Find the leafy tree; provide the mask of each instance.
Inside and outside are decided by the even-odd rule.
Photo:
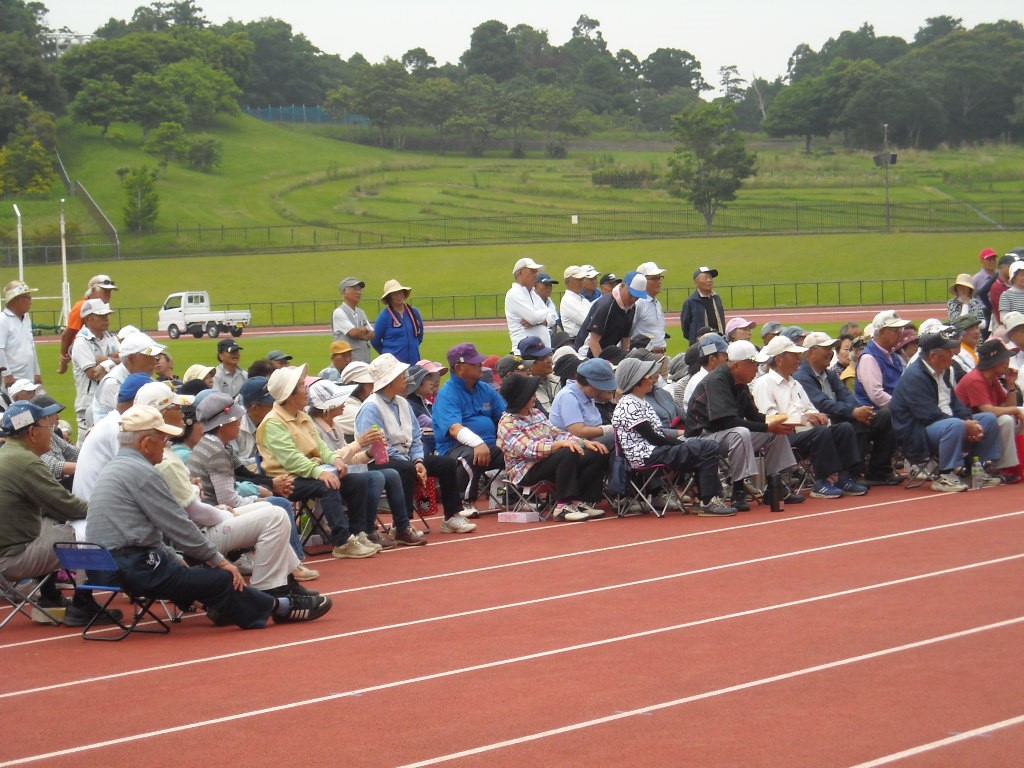
[[[638,115],[644,127],[649,130],[658,131],[671,131],[674,116],[700,102],[700,98],[693,89],[682,87],[676,87],[665,93],[659,93],[652,89],[643,89],[637,94],[638,110]]]
[[[696,92],[710,89],[702,77],[700,63],[687,51],[671,48],[659,48],[645,58],[641,66],[641,73],[645,84],[659,93],[664,93],[673,88],[679,87],[690,88]]]
[[[669,160],[670,193],[685,199],[704,216],[708,233],[712,230],[713,220],[718,210],[734,199],[744,180],[755,174],[756,155],[746,150],[744,139],[737,129],[733,105],[722,102],[702,102],[675,116],[672,135],[679,143]]]
[[[192,127],[211,125],[216,113],[235,114],[239,112],[237,100],[242,93],[227,74],[195,58],[190,58],[173,63],[160,69],[154,79],[163,90],[176,94],[186,106],[189,114],[188,123]]]
[[[50,65],[43,57],[43,48],[39,40],[23,32],[0,32],[0,89],[14,94],[23,94],[33,102],[50,111],[58,111],[62,109],[65,101],[64,93]]]
[[[606,52],[587,59],[581,68],[573,89],[576,98],[583,107],[597,114],[615,113],[634,114],[636,109],[635,103],[613,56]]]
[[[145,152],[161,157],[161,165],[165,170],[170,161],[177,159],[183,155],[187,147],[184,128],[179,122],[163,122],[151,132],[143,148]]]
[[[173,28],[182,28],[201,29],[208,26],[208,22],[202,15],[202,10],[191,0],[181,0],[177,2],[154,2],[147,6],[139,6],[135,10],[130,21],[111,18],[94,33],[100,38],[112,39],[136,32],[154,32],[167,31]]]
[[[638,57],[631,51],[627,49],[621,49],[616,53],[615,58],[624,81],[633,89],[637,89],[642,73],[642,64]]]
[[[519,72],[519,58],[515,40],[509,33],[508,27],[502,22],[495,20],[489,20],[474,28],[471,34],[470,47],[462,55],[460,60],[468,75],[485,75],[497,82],[509,80]]]
[[[494,80],[486,75],[472,75],[464,80],[458,110],[450,122],[451,129],[465,137],[469,145],[469,154],[473,156],[483,156],[491,136],[498,126],[499,115],[501,111],[500,91]]]
[[[221,163],[223,155],[223,144],[213,136],[205,135],[200,135],[191,138],[187,138],[185,142],[186,146],[185,157],[190,167],[201,172],[210,172]]]
[[[159,212],[159,197],[155,185],[157,175],[155,170],[144,165],[137,168],[130,168],[122,176],[122,184],[125,190],[125,202],[123,213],[126,228],[137,233],[153,229]]]
[[[10,93],[0,89],[0,146],[4,145],[8,139],[27,119],[34,107],[31,101],[23,95],[15,93]]]
[[[557,64],[557,57],[554,47],[550,44],[547,31],[543,30],[538,30],[526,24],[519,24],[509,30],[508,35],[514,42],[518,61],[518,72],[536,83],[552,82],[555,76],[555,68]]]
[[[580,107],[570,90],[551,85],[535,87],[533,94],[533,112],[530,124],[538,130],[544,131],[549,141],[554,138],[581,134],[585,131],[580,120]]]
[[[826,90],[823,79],[819,76],[803,78],[781,90],[768,109],[767,114],[762,123],[762,127],[769,135],[778,137],[794,135],[803,137],[805,142],[805,152],[810,153],[811,142],[814,136],[827,137],[832,130],[830,94]]]
[[[599,27],[601,22],[586,15],[580,15],[571,32],[573,38],[581,38],[594,41],[602,52],[608,50]]]
[[[908,78],[902,73],[890,68],[869,75],[846,103],[838,119],[848,132],[850,143],[860,147],[874,149],[882,146],[884,130],[882,124],[888,124],[888,140],[891,145],[924,149],[934,148],[941,142],[945,131],[945,114],[941,103],[936,97],[931,83]]]
[[[183,99],[171,88],[167,82],[147,73],[140,73],[134,77],[127,93],[127,106],[126,117],[139,123],[143,127],[144,140],[148,138],[149,131],[166,122],[187,123],[189,119],[189,110]]]
[[[381,147],[390,136],[395,146],[401,146],[401,137],[391,135],[398,127],[408,122],[412,106],[411,78],[401,62],[389,58],[380,63],[362,68],[354,74],[351,86],[343,86],[328,94],[328,108],[336,114],[345,113],[362,115],[377,127]]]
[[[421,77],[426,75],[432,67],[436,65],[436,59],[428,54],[426,50],[421,47],[417,47],[408,51],[402,56],[401,61],[410,74]]]
[[[781,76],[770,82],[755,75],[744,91],[741,101],[736,104],[736,114],[740,130],[751,131],[760,131],[769,108],[778,94],[786,86]]]
[[[0,29],[10,33],[18,33],[30,39],[37,39],[43,28],[41,19],[46,13],[45,7],[40,3],[26,3],[21,0],[0,0]]]
[[[438,137],[439,153],[444,155],[446,127],[457,110],[460,93],[459,86],[448,78],[438,77],[423,80],[414,84],[411,91],[412,110],[417,120],[436,129]]]
[[[735,104],[742,102],[744,98],[744,87],[747,81],[739,76],[738,69],[735,65],[721,66],[719,70],[720,86],[723,94],[722,98]]]
[[[128,102],[123,88],[110,76],[104,75],[101,79],[85,81],[82,88],[69,105],[69,111],[75,122],[100,126],[102,135],[106,135],[111,123],[125,119]]]
[[[963,30],[962,18],[956,18],[946,15],[926,18],[924,26],[920,27],[916,33],[913,41],[915,46],[924,46],[956,31]]]
[[[33,197],[46,196],[57,181],[57,176],[54,167],[54,150],[56,142],[56,124],[50,114],[36,108],[31,111],[20,126],[10,137],[4,149],[2,180],[0,184],[7,194],[18,194]]]

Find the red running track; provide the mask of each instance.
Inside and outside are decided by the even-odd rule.
[[[1019,671],[1024,631],[1024,514],[1020,488],[1010,486],[951,496],[882,487],[858,499],[814,500],[776,516],[758,509],[723,521],[675,514],[566,524],[509,525],[486,515],[474,535],[432,537],[428,547],[388,552],[366,561],[320,561],[319,590],[333,594],[336,608],[321,621],[249,632],[213,627],[203,616],[190,616],[168,636],[136,636],[112,645],[83,642],[74,631],[33,625],[17,617],[0,635],[4,663],[0,703],[10,725],[0,745],[0,764],[113,765],[142,759],[164,765],[230,760],[253,765],[340,765],[619,766],[628,761],[645,765],[759,766],[952,765],[1018,766],[1024,749],[1024,681]]]

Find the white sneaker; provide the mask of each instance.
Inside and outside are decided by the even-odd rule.
[[[606,513],[604,511],[585,502],[580,501],[574,505],[578,510],[584,513],[588,516],[588,519],[594,519],[603,517]]]
[[[364,531],[356,535],[358,542],[364,546],[371,548],[378,552],[384,548],[381,545],[376,543],[369,539],[368,534]]]
[[[479,518],[479,511],[476,507],[474,502],[464,501],[463,504],[463,508],[458,514],[464,518]]]
[[[477,525],[468,521],[468,520],[460,515],[453,515],[452,517],[444,520],[441,525],[441,533],[451,533],[460,534],[469,533],[477,529]]]
[[[363,545],[356,536],[350,536],[347,542],[343,545],[334,547],[332,554],[334,558],[344,558],[357,559],[370,557],[377,554],[377,549]]]
[[[936,478],[931,484],[931,490],[939,492],[962,492],[967,490],[968,486],[960,480],[959,476],[953,473],[943,473]]]
[[[555,508],[553,512],[553,518],[560,521],[569,522],[577,522],[589,519],[589,514],[579,509],[575,506],[570,504],[560,503]]]

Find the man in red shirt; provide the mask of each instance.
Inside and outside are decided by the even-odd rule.
[[[80,300],[71,308],[60,343],[60,355],[58,373],[62,374],[66,372],[71,358],[70,350],[75,338],[84,325],[81,315],[81,308],[85,301],[94,298],[99,298],[106,304],[110,304],[112,292],[118,289],[114,281],[107,275],[96,275],[90,279],[84,298]]]
[[[1005,482],[1019,482],[1019,473],[1006,471],[1019,465],[1015,436],[1024,430],[1024,411],[1018,408],[1016,384],[1018,371],[1009,367],[1009,361],[1012,354],[1000,339],[990,339],[977,347],[978,361],[977,366],[962,378],[955,388],[956,395],[973,413],[988,412],[997,416],[1002,452],[1000,459],[996,461],[993,468],[999,471],[1000,478]]]

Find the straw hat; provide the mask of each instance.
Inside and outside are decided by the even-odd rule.
[[[966,273],[961,273],[957,275],[954,283],[949,288],[949,292],[954,295],[956,295],[956,290],[957,286],[968,288],[973,294],[975,289],[970,275]]]
[[[389,295],[399,291],[405,291],[408,297],[411,293],[411,288],[401,285],[396,279],[390,279],[385,283],[380,301],[386,302]]]

